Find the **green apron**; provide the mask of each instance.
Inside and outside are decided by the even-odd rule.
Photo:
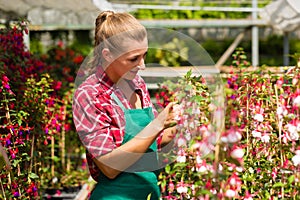
[[[154,170],[158,169],[157,148],[156,140],[149,148],[146,154],[145,154],[135,163],[123,172],[122,172],[114,179],[110,179],[101,173],[99,180],[91,196],[90,200],[145,200],[148,198],[152,200],[158,200],[160,196],[160,191],[158,184],[157,177]],[[154,117],[151,106],[147,108],[141,109],[126,109],[121,102],[117,96],[113,93],[111,96],[124,111],[126,123],[125,128],[125,133],[123,141],[123,144],[130,140],[134,137],[146,126],[154,119]]]

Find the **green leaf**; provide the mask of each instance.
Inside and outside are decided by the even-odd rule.
[[[30,173],[29,176],[29,178],[34,179],[38,179],[40,177],[38,175],[34,173]]]
[[[279,187],[283,187],[284,185],[282,182],[279,182],[275,183],[272,187],[274,188]]]
[[[294,174],[293,176],[292,174],[288,179],[288,183],[290,184],[294,182],[295,178]]]
[[[147,196],[147,200],[151,200],[151,193]]]
[[[165,167],[165,171],[168,175],[170,172],[170,165],[166,165]]]

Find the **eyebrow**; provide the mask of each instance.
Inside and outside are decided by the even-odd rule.
[[[138,57],[142,55],[138,53],[136,54],[135,54],[129,57],[133,57],[131,58],[135,57]],[[141,56],[143,56],[147,55],[148,51],[147,51]]]

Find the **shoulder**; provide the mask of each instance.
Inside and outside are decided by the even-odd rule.
[[[105,88],[104,86],[95,75],[92,75],[89,77],[77,88],[75,90],[73,98],[73,103],[76,104],[82,105],[89,104],[101,104],[106,101],[109,101],[110,97],[109,91],[110,92],[111,91],[109,88]]]

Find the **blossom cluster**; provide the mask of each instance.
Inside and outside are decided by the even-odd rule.
[[[73,88],[70,84],[74,80],[75,68],[83,60],[81,56],[70,50],[65,51],[59,47],[60,52],[54,51],[57,55],[56,59],[56,63],[51,62],[43,54],[41,57],[33,55],[25,48],[23,41],[23,33],[26,32],[26,23],[21,22],[17,27],[0,30],[0,92],[0,143],[7,155],[8,159],[7,167],[0,168],[1,190],[0,199],[40,199],[46,188],[54,186],[50,181],[60,174],[65,174],[78,165],[72,164],[70,160],[66,161],[66,152],[75,152],[75,150],[81,155],[78,147],[80,144],[73,125],[71,103],[71,95]],[[80,168],[82,163],[78,163]],[[63,74],[60,69],[64,70]],[[60,63],[63,59],[64,63]],[[78,179],[83,178],[78,176]]]
[[[214,124],[210,116],[213,101],[209,101],[210,95],[201,77],[195,77],[187,76],[175,83],[165,82],[162,88],[163,98],[156,98],[161,106],[166,102],[175,101],[179,102],[183,110],[177,127],[178,131],[173,150],[174,162],[168,165],[160,175],[160,185],[165,199],[245,199],[249,200],[256,199],[291,198],[300,194],[300,143],[299,139],[300,129],[300,108],[299,104],[300,96],[300,62],[283,74],[274,74],[263,68],[252,71],[248,71],[249,62],[240,50],[233,55],[235,60],[232,67],[232,72],[224,78],[225,104],[225,127],[221,132],[218,141],[218,133],[212,128]]]

